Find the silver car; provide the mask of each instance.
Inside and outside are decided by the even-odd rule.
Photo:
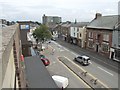
[[[85,65],[85,66],[90,64],[90,58],[87,56],[78,56],[73,59],[83,65]]]

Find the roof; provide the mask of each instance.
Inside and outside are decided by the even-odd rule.
[[[2,30],[2,35],[1,33],[2,36],[0,36],[1,37],[2,37],[2,47],[1,46],[2,50],[1,52],[0,50],[0,54],[2,52],[3,53],[9,43],[11,39],[12,37],[13,39],[13,36],[15,33],[17,27],[15,26],[17,25],[11,25],[13,26],[9,26],[4,28],[2,28],[1,32]]]
[[[78,22],[76,23],[72,23],[71,26],[74,27],[82,27],[88,25],[89,22]]]
[[[90,58],[87,56],[82,56],[83,58],[88,59]]]
[[[68,23],[64,23],[66,24],[62,24],[62,27],[70,27],[72,25]]]
[[[25,69],[26,77],[28,84],[28,88],[59,88],[57,86],[50,75],[46,68],[43,64],[39,57],[35,56],[30,56],[32,57],[25,57]]]
[[[94,28],[105,29],[109,29],[113,30],[114,26],[118,23],[118,15],[111,15],[109,16],[102,16],[96,19],[93,19],[89,24],[88,26],[87,24],[87,28]]]

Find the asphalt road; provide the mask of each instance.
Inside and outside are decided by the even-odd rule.
[[[80,48],[79,46],[72,44],[66,42],[60,39],[59,38],[56,42],[63,46],[76,53],[82,55],[89,55],[87,56],[91,57],[92,61],[93,61],[107,68],[108,68],[113,71],[117,73],[120,73],[120,63],[117,62],[107,58],[101,55],[97,54],[95,53],[97,52],[92,52],[88,50]]]
[[[97,78],[99,80],[104,84],[108,86],[110,88],[118,88],[118,73],[112,69],[111,71],[111,68],[107,68],[106,66],[99,64],[101,63],[96,63],[97,61],[96,62],[93,60],[96,60],[96,58],[91,58],[92,60],[91,59],[91,64],[88,66],[82,66],[78,63],[75,62],[75,63],[91,74],[93,75],[93,77]],[[54,55],[51,55],[51,54],[47,52],[48,54],[48,58],[49,56],[50,60],[52,60],[52,64],[49,66],[48,70],[54,73],[55,71],[56,73],[54,74],[61,74],[65,75],[66,70],[65,72],[64,69],[62,69],[61,67],[63,67],[56,64],[57,58],[57,57],[61,56],[65,56],[66,57],[74,62],[73,60],[75,56],[79,55],[80,54],[83,54],[84,52],[85,55],[87,55],[91,57],[94,57],[90,55],[92,54],[88,55],[88,53],[86,54],[85,53],[85,52],[79,51],[83,53],[80,53],[78,54],[77,52],[73,52],[75,51],[79,50],[78,51],[80,50],[75,48],[77,47],[74,46],[71,48],[75,47],[74,50],[68,49],[70,48],[66,48],[62,46],[55,42],[53,42],[48,46],[55,49]],[[68,47],[72,46],[68,44],[68,45],[66,44],[67,47]],[[69,75],[69,74],[67,75],[68,71],[66,74],[66,76],[70,76]],[[60,69],[61,68],[61,71],[62,70],[64,71],[63,72],[58,70],[60,70]],[[75,78],[72,78],[72,82],[74,79]],[[55,64],[56,68],[54,66]],[[73,84],[72,88],[74,86]],[[56,59],[52,59],[53,58],[54,58]]]
[[[49,72],[51,76],[54,75],[58,75],[66,77],[69,79],[69,86],[66,88],[91,88],[85,83],[75,74],[68,68],[62,63],[58,60],[58,56],[61,54],[62,56],[62,54],[58,52],[60,51],[56,48],[58,47],[54,47],[55,51],[53,55],[52,52],[52,48],[53,50],[52,45],[47,46],[49,47],[49,48],[42,52],[40,53],[43,53],[50,61],[50,65],[46,67]]]

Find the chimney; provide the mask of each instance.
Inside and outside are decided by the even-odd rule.
[[[100,13],[96,13],[95,15],[95,19],[97,19],[103,15]]]

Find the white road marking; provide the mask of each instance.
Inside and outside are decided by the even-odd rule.
[[[68,48],[63,47],[64,49],[65,50],[69,52],[71,50],[66,49]]]
[[[103,61],[98,58],[91,56],[93,58],[99,60],[99,61],[104,63],[118,70],[120,70],[120,69],[119,69],[116,67],[107,63]]]
[[[69,58],[65,56],[63,56],[67,59],[79,68],[83,71],[86,72],[86,71],[89,72],[88,71],[79,66],[69,59]],[[99,82],[105,86],[106,88],[110,88],[108,86],[99,80]],[[97,78],[92,75],[93,74],[88,73],[88,74],[95,79]]]
[[[63,52],[61,51],[65,51],[61,49],[60,51]]]
[[[57,59],[66,69],[70,72],[78,79],[83,83],[85,83],[83,84],[89,88],[91,88],[88,84],[87,84],[81,79],[79,79],[81,78],[77,76],[74,72],[69,69],[66,65],[59,61],[59,59]],[[90,90],[91,90],[92,89],[90,89]]]
[[[98,66],[97,68],[101,69],[102,70],[112,76],[113,76],[113,74],[109,72]]]
[[[90,55],[89,56],[100,61],[101,62],[102,62],[116,69],[119,69],[117,68],[116,67],[109,64],[100,60],[99,58],[94,57]],[[76,56],[79,55],[74,53],[74,52],[67,49],[65,50],[69,51]],[[60,45],[58,43],[54,42],[55,44]],[[64,48],[66,48],[65,46]],[[62,45],[62,47],[63,47],[63,46]],[[92,64],[92,63],[91,62],[91,64]]]
[[[104,63],[118,70],[120,70],[119,68],[109,64],[103,61],[98,58],[91,56],[93,58],[99,60],[99,61]],[[60,45],[58,43],[54,42],[54,43]],[[64,48],[65,48],[65,47],[64,46]],[[69,51],[70,51],[70,50],[69,49]],[[74,55],[75,55],[75,54],[74,53]]]

